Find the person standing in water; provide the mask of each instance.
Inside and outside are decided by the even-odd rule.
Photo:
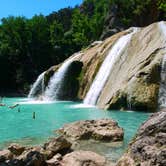
[[[34,111],[33,113],[33,119],[37,118],[36,117],[36,115]]]

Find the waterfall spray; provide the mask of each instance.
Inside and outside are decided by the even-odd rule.
[[[45,72],[44,72],[40,74],[37,79],[34,83],[28,95],[28,98],[33,98],[37,96],[38,94],[42,94],[44,91],[44,76]]]

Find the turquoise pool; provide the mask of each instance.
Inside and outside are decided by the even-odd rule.
[[[37,145],[47,141],[48,138],[55,135],[55,130],[59,128],[64,124],[79,120],[91,119],[110,118],[114,119],[114,120],[118,121],[119,125],[124,128],[125,133],[124,142],[119,146],[105,148],[102,144],[103,152],[107,157],[112,156],[113,160],[118,158],[118,156],[122,154],[130,140],[135,134],[137,130],[141,123],[147,119],[150,114],[143,112],[138,112],[126,111],[128,112],[120,111],[104,111],[93,107],[91,108],[81,106],[80,103],[74,102],[61,102],[63,101],[55,102],[38,102],[30,101],[26,98],[3,98],[2,102],[6,104],[6,106],[0,108],[0,148],[3,148],[13,142],[16,142],[25,145]],[[16,102],[20,105],[13,109],[8,108],[8,106],[13,106]],[[35,112],[35,119],[33,119],[33,112]],[[97,148],[101,149],[100,147]],[[98,146],[98,144],[95,145]]]

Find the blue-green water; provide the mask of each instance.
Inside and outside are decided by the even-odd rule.
[[[65,102],[43,103],[38,103],[28,102],[28,99],[24,98],[4,98],[2,102],[8,105],[0,108],[0,149],[6,146],[12,142],[18,142],[25,145],[33,145],[40,144],[46,141],[50,137],[55,135],[54,131],[62,126],[67,123],[79,120],[91,119],[110,118],[114,119],[114,120],[118,121],[119,125],[124,128],[125,134],[124,141],[122,145],[118,147],[108,148],[105,151],[107,156],[111,155],[112,151],[119,154],[122,153],[129,142],[136,132],[141,123],[147,119],[149,115],[148,113],[127,111],[128,112],[120,111],[106,111],[100,110],[96,108],[82,108],[76,106],[81,103],[71,102]],[[13,109],[8,108],[7,106],[10,106],[18,102],[20,105]],[[33,112],[35,112],[36,117],[33,120]]]

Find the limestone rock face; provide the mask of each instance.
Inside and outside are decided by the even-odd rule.
[[[114,64],[112,68],[107,81],[98,98],[96,105],[101,108],[108,109],[122,109],[120,108],[128,109],[146,111],[156,111],[158,104],[158,96],[160,81],[161,62],[163,57],[166,52],[166,36],[163,34],[165,33],[160,27],[159,23],[155,23],[145,28],[140,28],[132,37],[130,41],[125,49],[118,58]],[[84,99],[102,63],[106,57],[109,51],[119,38],[126,34],[130,31],[124,31],[119,33],[118,33],[100,43],[81,52],[80,56],[75,56],[77,60],[83,62],[83,67],[81,75],[79,93],[79,98]]]
[[[126,152],[122,158],[121,158],[117,164],[117,166],[128,166],[126,165],[134,166],[138,165],[143,166],[154,166],[159,165],[157,166],[162,166],[166,165],[166,110],[162,110],[159,112],[154,114],[139,128],[138,133],[136,137],[132,142],[129,147],[127,153]]]
[[[83,140],[92,139],[96,140],[112,142],[117,141],[121,141],[123,140],[123,136],[124,134],[123,129],[118,126],[118,123],[110,119],[103,119],[99,120],[90,120],[80,121],[64,125],[64,127],[58,131],[67,138],[71,140]]]
[[[158,101],[158,95],[160,79],[160,68],[162,57],[166,51],[163,47],[164,47],[166,39],[162,34],[157,24],[153,24],[149,26],[140,30],[134,34],[128,46],[124,51],[115,64],[110,75],[106,84],[98,100],[97,105],[102,108],[111,109],[129,108],[135,110],[146,110],[153,111],[157,109]]]
[[[60,165],[65,166],[81,166],[85,165],[90,166],[105,166],[106,162],[106,159],[104,157],[97,154],[93,152],[87,151],[76,151],[71,153],[70,153],[64,156],[63,160],[60,163]]]
[[[158,104],[158,94],[159,92],[160,80],[161,62],[163,57],[166,53],[166,36],[164,30],[160,27],[160,23],[155,23],[143,28],[140,28],[137,32],[133,34],[130,41],[115,62],[112,67],[111,71],[107,80],[101,92],[98,97],[96,105],[100,108],[105,109],[130,109],[139,111],[156,111]],[[73,58],[74,61],[78,61],[83,63],[82,69],[78,75],[79,81],[79,87],[75,91],[79,92],[74,94],[80,99],[84,99],[102,64],[107,55],[119,38],[126,34],[130,33],[130,29],[116,34],[108,38],[101,42],[96,42],[89,47],[75,54],[68,59]],[[47,72],[47,76],[53,74],[58,67],[53,67]],[[65,89],[70,89],[67,85]],[[164,26],[164,23],[166,26],[166,22],[162,22]]]

